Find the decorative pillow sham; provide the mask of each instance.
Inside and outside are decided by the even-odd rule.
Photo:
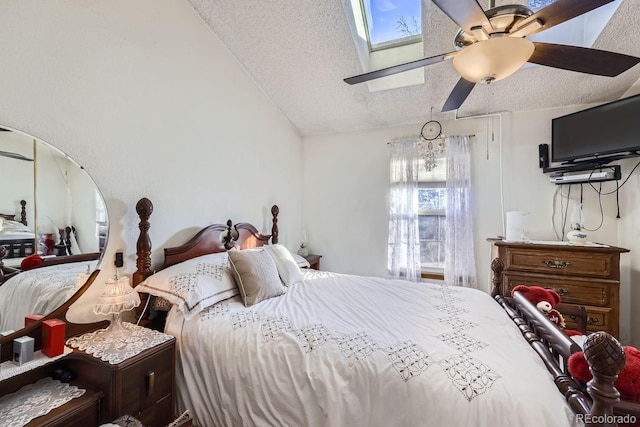
[[[290,286],[303,280],[303,276],[301,271],[289,250],[280,244],[264,245],[263,249],[273,258],[279,275],[285,285]]]
[[[236,280],[238,288],[243,299],[244,305],[248,307],[269,298],[281,295],[285,293],[286,289],[281,282],[275,262],[269,254],[263,250],[241,250],[239,251],[228,251],[229,257],[230,267]]]
[[[229,267],[227,251],[197,257],[169,267],[158,272],[149,277],[135,288],[140,292],[146,292],[157,297],[162,297],[179,308],[187,321],[204,309],[216,303],[234,296],[238,294],[238,289],[235,283]]]

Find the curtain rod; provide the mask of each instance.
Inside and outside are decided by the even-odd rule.
[[[474,134],[462,134],[458,135],[452,135],[455,136],[466,136],[470,138],[476,137],[476,135]],[[389,145],[393,142],[387,142],[387,145]],[[435,138],[437,139],[431,140],[434,141],[440,138]]]

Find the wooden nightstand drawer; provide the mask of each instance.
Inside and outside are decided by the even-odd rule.
[[[123,369],[122,374],[122,409],[124,413],[132,415],[136,417],[155,405],[164,398],[171,395],[173,383],[172,369],[173,363],[173,347],[168,347],[130,367]]]
[[[509,269],[560,275],[570,275],[584,277],[612,278],[612,261],[613,255],[609,253],[580,252],[557,250],[557,251],[517,249],[509,249],[507,264]]]
[[[549,276],[531,274],[527,275],[522,275],[510,273],[504,273],[505,288],[509,295],[514,287],[519,285],[532,286],[539,286],[551,289],[555,291],[560,295],[562,302],[594,306],[607,306],[609,303],[609,286],[619,287],[618,282],[609,284],[605,282],[591,280],[569,279],[566,280],[547,277]]]

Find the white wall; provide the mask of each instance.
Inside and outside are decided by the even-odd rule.
[[[135,204],[140,197],[150,197],[155,207],[151,220],[154,266],[158,265],[163,247],[180,244],[198,227],[229,219],[251,222],[269,232],[269,209],[275,202],[281,207],[280,230],[285,245],[300,229],[301,169],[301,137],[185,1],[162,0],[123,0],[71,2],[60,0],[16,0],[3,2],[0,18],[0,48],[5,66],[0,67],[0,123],[33,135],[63,150],[88,171],[106,199],[110,222],[109,240],[101,278],[113,274],[112,262],[115,250],[125,251],[127,273],[135,269],[134,255],[138,231]],[[102,285],[94,286],[82,305],[73,305],[72,320],[79,321],[93,307],[89,301],[102,291]]]
[[[419,134],[422,123],[400,126],[358,132],[304,137],[303,157],[304,177],[303,216],[311,252],[323,255],[322,268],[334,271],[385,277],[386,273],[388,204],[389,149],[387,142],[394,138]],[[550,143],[552,118],[585,108],[577,107],[503,114],[499,117],[465,119],[442,121],[444,134],[472,134],[472,156],[474,247],[479,284],[483,290],[490,290],[490,245],[485,239],[503,234],[501,183],[503,188],[504,212],[518,210],[530,212],[530,238],[538,240],[555,240],[557,236],[551,221],[555,203],[557,232],[561,236],[560,206],[561,195],[555,192],[561,188],[566,196],[567,186],[554,186],[538,166],[538,144]],[[583,187],[586,227],[595,229],[603,218],[602,226],[596,231],[588,232],[589,240],[629,248],[634,252],[640,252],[640,244],[633,240],[639,231],[634,219],[638,217],[637,203],[632,201],[640,187],[637,171],[619,193],[622,210],[620,219],[616,219],[615,195],[602,196],[604,217],[601,216],[597,193],[588,185]],[[640,292],[630,289],[630,254],[622,254],[621,339],[626,342],[630,339],[629,324],[639,325],[640,319],[636,313],[631,319],[630,305],[640,303]],[[579,200],[580,185],[572,185],[571,200]],[[630,160],[623,167],[623,176],[630,172],[635,162]],[[615,183],[604,183],[603,192],[615,189]],[[636,327],[634,341],[640,344],[640,328]],[[640,257],[633,266],[640,266]],[[632,273],[637,280],[640,272]],[[502,156],[500,148],[502,135]]]
[[[26,200],[26,205],[27,223],[31,230],[34,230],[35,219],[34,214],[34,162],[16,159],[10,157],[0,156],[0,182],[4,183],[11,182],[11,185],[4,185],[0,197],[0,213],[11,215],[14,214],[17,221],[21,220],[21,209],[20,200]],[[11,153],[19,154],[29,159],[34,159],[33,139],[19,133],[0,131],[0,151]]]

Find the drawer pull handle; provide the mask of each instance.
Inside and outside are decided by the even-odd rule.
[[[599,323],[599,319],[594,317],[588,317],[587,320],[587,324],[594,325],[592,324],[597,324]]]
[[[548,260],[543,261],[543,262],[547,267],[557,269],[563,269],[569,267],[572,263],[568,261]]]
[[[149,396],[153,395],[155,387],[155,372],[153,371],[149,371],[146,376],[147,384],[147,396]]]

